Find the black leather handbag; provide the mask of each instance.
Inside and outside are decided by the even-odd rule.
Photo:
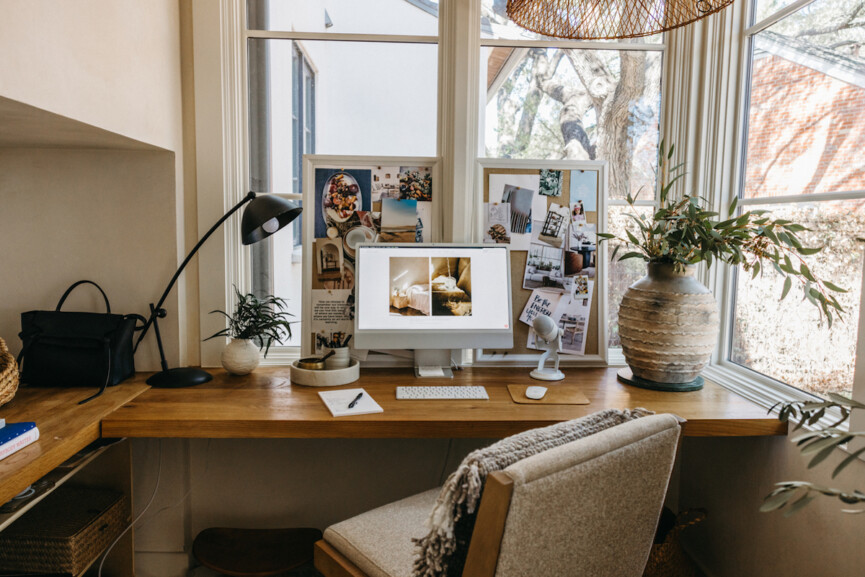
[[[21,370],[21,379],[24,384],[34,386],[69,387],[98,387],[100,391],[79,403],[85,403],[102,394],[107,386],[117,385],[134,374],[133,341],[134,332],[143,328],[144,318],[139,315],[112,314],[108,297],[99,285],[89,280],[82,280],[71,285],[62,296],[54,311],[30,311],[22,313],[21,321],[22,329],[20,336],[23,346],[18,359]],[[105,301],[106,313],[72,312],[61,311],[62,305],[73,290],[81,284],[91,284],[99,290]],[[143,326],[135,327],[139,319]]]

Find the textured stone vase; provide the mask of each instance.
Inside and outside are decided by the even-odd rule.
[[[620,337],[625,358],[634,375],[645,380],[661,383],[688,383],[696,379],[702,369],[708,364],[717,341],[719,332],[719,315],[716,302],[711,292],[694,277],[696,267],[690,266],[682,272],[675,272],[673,265],[664,263],[648,263],[648,275],[629,287],[623,298],[618,316]]]
[[[232,339],[223,351],[221,357],[221,362],[224,368],[230,373],[236,375],[246,375],[253,371],[260,364],[260,352],[258,347],[250,339]]]

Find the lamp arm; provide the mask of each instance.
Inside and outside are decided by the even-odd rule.
[[[155,322],[157,317],[164,316],[165,314],[162,307],[171,290],[174,286],[180,275],[192,258],[213,233],[229,218],[245,204],[256,198],[256,193],[250,191],[245,197],[215,223],[201,238],[188,254],[174,274],[156,305],[151,307],[151,313],[142,329],[140,334],[135,344],[134,350],[136,350],[148,331],[151,325]]]

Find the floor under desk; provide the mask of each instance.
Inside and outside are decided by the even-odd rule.
[[[213,369],[214,381],[197,387],[182,389],[150,389],[102,420],[103,437],[222,438],[497,438],[583,416],[603,409],[643,407],[659,413],[671,412],[687,420],[683,430],[687,436],[757,436],[786,434],[786,427],[762,408],[709,381],[700,392],[670,393],[638,389],[618,382],[615,368],[566,369],[564,383],[578,386],[591,402],[586,405],[527,405],[514,403],[507,389],[508,384],[543,384],[531,379],[526,368],[477,368],[458,371],[453,379],[416,379],[410,369],[364,369],[360,380],[344,388],[364,388],[384,409],[383,413],[333,418],[318,396],[319,388],[291,385],[288,368],[260,368],[250,376],[238,377]],[[395,387],[413,385],[481,385],[487,388],[490,400],[396,401]],[[148,375],[137,375],[133,382],[143,382]]]

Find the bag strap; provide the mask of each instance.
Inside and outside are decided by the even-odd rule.
[[[99,391],[91,396],[83,400],[78,402],[78,406],[84,404],[98,397],[103,394],[107,387],[111,376],[111,349],[106,338],[103,346],[106,352],[106,358],[107,364],[105,381],[101,385]]]
[[[110,315],[111,311],[110,304],[107,296],[104,290],[99,285],[92,281],[88,280],[80,280],[71,285],[62,296],[57,305],[55,311],[60,311],[66,299],[73,290],[80,285],[85,284],[90,284],[96,287],[102,295],[107,309],[106,313]]]

